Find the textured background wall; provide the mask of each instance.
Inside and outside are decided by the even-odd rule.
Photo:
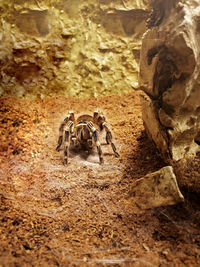
[[[91,1],[76,0],[72,1],[66,0],[32,0],[28,1],[22,0],[9,0],[0,2],[0,11],[1,15],[0,26],[0,96],[13,95],[20,97],[29,97],[36,96],[41,97],[59,94],[78,96],[85,96],[106,94],[130,91],[138,86],[139,53],[141,45],[141,38],[145,28],[145,22],[148,13],[146,1],[139,1],[123,0],[113,1],[107,0]]]

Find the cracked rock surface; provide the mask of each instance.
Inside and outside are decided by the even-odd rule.
[[[162,206],[173,205],[184,201],[184,198],[179,189],[178,186],[175,175],[171,166],[166,166],[157,171],[148,174],[144,177],[135,181],[135,182],[131,187],[130,192],[130,196],[138,209],[137,210],[139,213],[143,210],[148,209],[154,207],[158,207]]]
[[[148,21],[148,29],[144,36],[141,50],[140,69],[140,84],[147,97],[143,97],[143,117],[146,129],[150,136],[158,146],[165,159],[171,159],[177,161],[186,158],[194,158],[200,149],[200,70],[199,66],[200,58],[200,12],[199,1],[194,0],[190,1],[163,1],[152,1],[153,11]]]

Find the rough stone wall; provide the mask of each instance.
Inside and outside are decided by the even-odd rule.
[[[138,86],[139,54],[141,43],[141,38],[145,30],[145,21],[147,17],[147,1],[119,0],[115,1],[107,0],[87,0],[32,0],[28,1],[22,0],[0,1],[0,96],[13,95],[20,97],[29,97],[36,96],[41,97],[59,94],[78,96],[92,96],[130,91]]]
[[[172,160],[176,161],[188,158],[194,158],[200,149],[200,9],[199,0],[171,0],[167,1],[163,0],[151,1],[153,10],[147,23],[148,29],[143,38],[141,51],[139,83],[145,95],[142,99],[144,124],[149,135],[154,141],[166,160]]]

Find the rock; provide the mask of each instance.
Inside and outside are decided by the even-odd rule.
[[[149,136],[153,139],[164,158],[167,162],[180,160],[184,158],[194,158],[200,149],[200,70],[199,66],[200,58],[200,24],[199,1],[195,0],[188,1],[182,0],[173,0],[167,1],[163,0],[155,1],[151,1],[153,9],[148,24],[149,28],[143,38],[141,52],[139,81],[141,88],[147,96],[142,100],[143,108],[143,117],[145,126]]]
[[[164,155],[165,155],[170,152],[168,152],[168,147],[166,134],[162,127],[161,126],[157,117],[156,110],[156,109],[151,100],[146,96],[141,95],[142,111],[142,116],[144,124],[146,131],[151,138],[152,139],[154,140],[157,146],[160,150],[163,156]]]
[[[131,201],[137,208],[137,212],[154,207],[164,206],[169,205],[173,205],[184,201],[184,198],[179,189],[178,186],[175,175],[171,166],[167,166],[153,173],[148,174],[144,177],[135,181],[131,188],[129,192],[129,201],[131,197]]]

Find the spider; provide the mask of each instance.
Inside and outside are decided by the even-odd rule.
[[[59,130],[59,137],[57,146],[56,151],[60,151],[62,143],[64,143],[64,164],[68,164],[69,150],[70,145],[80,149],[84,149],[90,151],[95,145],[97,148],[99,159],[101,165],[104,161],[103,159],[101,145],[99,139],[99,132],[102,132],[104,128],[106,132],[106,140],[107,144],[110,144],[116,157],[120,157],[116,149],[115,145],[112,140],[112,134],[105,117],[101,111],[97,110],[98,111],[94,111],[93,116],[86,114],[80,116],[76,119],[73,111],[69,111],[67,116],[61,124]]]

